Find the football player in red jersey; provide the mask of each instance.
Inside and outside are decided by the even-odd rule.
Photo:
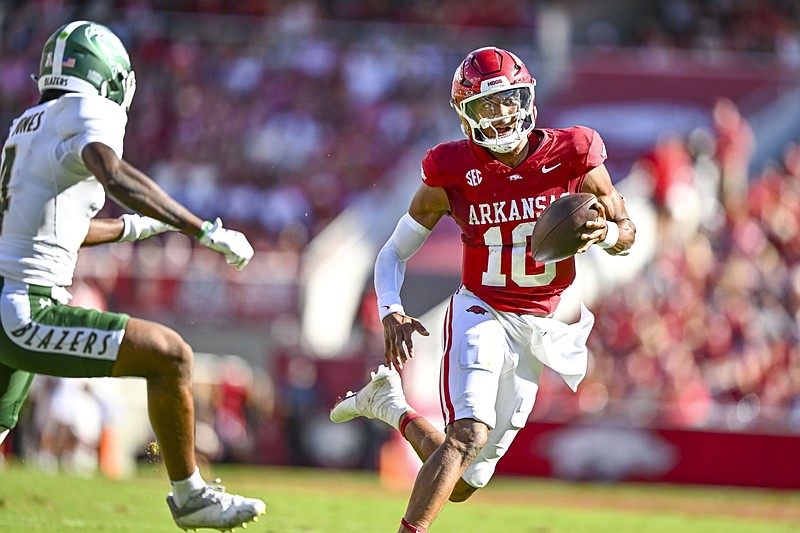
[[[331,412],[332,421],[341,422],[360,416],[381,419],[400,431],[424,462],[418,474],[399,532],[427,530],[447,500],[463,501],[489,482],[497,462],[526,422],[535,401],[540,374],[545,364],[558,372],[574,391],[586,373],[587,357],[585,343],[595,319],[583,305],[579,322],[569,325],[551,318],[563,292],[575,278],[574,257],[550,264],[537,263],[530,255],[529,236],[539,215],[555,199],[574,192],[590,192],[598,198],[598,219],[588,224],[580,254],[596,243],[612,255],[625,254],[634,242],[635,229],[603,163],[606,158],[605,147],[598,133],[588,128],[536,129],[535,81],[522,61],[510,51],[488,46],[471,52],[458,67],[453,78],[451,101],[468,139],[440,144],[428,151],[422,162],[422,181],[406,213],[376,259],[375,280],[380,315],[384,326],[386,367],[382,365],[365,388],[339,402]],[[399,295],[407,261],[419,249],[438,222],[446,215],[454,219],[463,232],[462,284],[450,300],[444,331],[440,392],[446,427],[444,434],[407,405],[397,371],[413,356],[413,333],[429,334],[419,320],[405,314]]]

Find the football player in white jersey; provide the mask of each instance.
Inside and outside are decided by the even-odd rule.
[[[199,472],[195,456],[192,380],[193,351],[178,333],[163,325],[117,313],[102,312],[66,305],[80,246],[143,239],[165,231],[179,231],[197,238],[201,244],[224,255],[228,262],[241,270],[255,253],[243,233],[224,228],[220,220],[204,221],[168,196],[154,181],[122,159],[127,113],[135,91],[135,78],[125,46],[108,27],[88,21],[74,21],[56,30],[43,47],[37,83],[42,99],[13,122],[3,148],[0,172],[0,443],[15,425],[34,373],[66,377],[135,376],[147,380],[148,411],[171,483],[167,502],[176,524],[184,529],[201,527],[228,529],[244,524],[265,513],[264,501],[224,493],[220,487],[207,485]],[[103,206],[107,194],[136,213],[105,220],[93,218]]]

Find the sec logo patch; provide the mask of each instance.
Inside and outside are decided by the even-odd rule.
[[[466,179],[467,183],[471,186],[476,186],[481,183],[482,179],[481,172],[477,169],[473,169],[468,171],[466,175]]]

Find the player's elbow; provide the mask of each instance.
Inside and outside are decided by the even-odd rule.
[[[124,174],[124,172],[119,166],[104,175],[102,180],[106,192],[115,198],[119,199],[123,199],[130,195],[130,189],[127,185]]]

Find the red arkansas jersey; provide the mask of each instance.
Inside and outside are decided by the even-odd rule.
[[[440,144],[428,151],[422,162],[422,179],[427,186],[444,188],[448,197],[452,216],[462,230],[463,255],[462,260],[462,284],[488,304],[500,311],[546,315],[554,312],[563,292],[575,279],[575,263],[572,257],[556,263],[544,264],[536,262],[531,256],[530,237],[534,224],[545,208],[561,196],[580,191],[586,174],[606,160],[604,143],[597,132],[586,127],[576,126],[568,129],[536,129],[528,136],[532,146],[539,146],[516,168],[511,168],[493,158],[489,152],[468,140]]]

